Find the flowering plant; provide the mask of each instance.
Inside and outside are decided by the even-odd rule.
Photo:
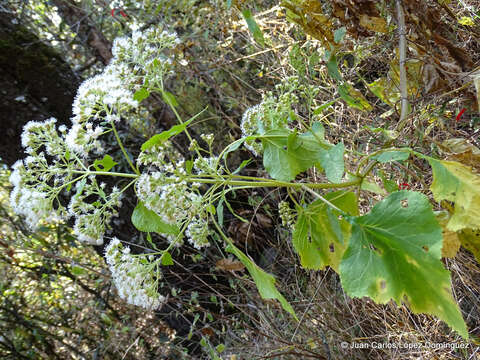
[[[165,250],[156,249],[146,254],[134,254],[115,237],[106,248],[106,258],[120,296],[131,303],[149,308],[159,308],[166,298],[158,293],[162,267],[174,263],[169,251],[186,240],[198,249],[210,245],[212,233],[217,232],[224,241],[227,251],[238,257],[252,276],[262,297],[276,299],[296,318],[292,307],[274,286],[275,279],[255,264],[223,233],[221,214],[214,205],[227,202],[226,194],[236,190],[262,187],[287,189],[290,201],[278,204],[283,225],[292,229],[292,242],[304,268],[317,270],[330,266],[338,272],[345,290],[353,297],[369,296],[381,304],[393,299],[399,303],[407,298],[413,311],[430,313],[439,317],[464,336],[468,334],[461,313],[450,292],[450,275],[441,262],[442,231],[427,196],[415,191],[394,191],[362,217],[358,212],[358,197],[368,175],[377,164],[395,161],[406,161],[411,155],[427,160],[433,168],[434,182],[431,189],[437,201],[465,202],[467,191],[473,191],[473,198],[480,198],[478,179],[468,167],[456,162],[436,160],[408,148],[385,148],[360,157],[356,172],[346,172],[344,164],[345,147],[341,142],[334,145],[325,140],[325,130],[319,121],[304,122],[294,111],[299,101],[298,92],[312,96],[316,89],[301,88],[295,78],[290,78],[278,85],[274,93],[267,93],[260,104],[246,110],[241,123],[243,137],[230,144],[217,155],[213,153],[214,136],[206,133],[201,136],[207,147],[203,148],[190,135],[188,127],[199,114],[186,121],[177,113],[175,97],[165,89],[164,84],[175,63],[168,53],[180,42],[176,35],[164,30],[152,29],[115,40],[113,50],[114,58],[102,73],[84,82],[80,87],[73,106],[72,126],[55,128],[55,119],[27,123],[21,141],[29,156],[13,165],[11,202],[16,212],[25,216],[28,224],[34,229],[43,220],[59,220],[74,219],[74,232],[81,241],[99,246],[108,235],[126,190],[133,186],[138,200],[131,219],[134,226],[142,232],[162,234],[170,243]],[[134,162],[122,143],[116,124],[132,122],[145,114],[139,103],[152,93],[159,93],[176,115],[179,124],[145,141],[137,158]],[[240,173],[245,164],[231,172],[226,159],[243,144],[255,155],[263,158],[263,164],[270,178],[245,176]],[[468,208],[456,207],[446,226],[453,231],[480,227],[477,219],[468,212]],[[113,134],[131,172],[111,171],[118,163],[105,151],[107,134]],[[191,159],[187,159],[171,145],[170,138],[184,132],[190,141]],[[325,182],[294,181],[298,174],[313,168],[324,174]],[[107,176],[122,180],[111,186],[100,180]],[[308,196],[313,196],[315,201],[308,203]],[[355,186],[358,192],[346,191]]]

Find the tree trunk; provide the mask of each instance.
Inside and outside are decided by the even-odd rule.
[[[93,55],[105,65],[107,65],[112,57],[111,48],[111,43],[107,40],[90,19],[87,13],[73,0],[52,0],[52,2],[58,9],[60,15],[78,37],[85,48],[93,50]]]

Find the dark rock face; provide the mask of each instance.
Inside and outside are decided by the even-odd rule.
[[[7,165],[11,165],[17,160],[24,157],[21,146],[20,137],[24,124],[31,120],[41,121],[52,116],[57,118],[59,123],[68,123],[71,115],[71,106],[80,80],[65,61],[50,47],[41,42],[39,38],[30,32],[17,21],[13,15],[3,12],[0,18],[0,129],[2,136],[0,143],[0,157]]]

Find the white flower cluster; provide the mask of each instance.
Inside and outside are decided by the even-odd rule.
[[[193,169],[199,174],[218,174],[223,172],[223,168],[220,164],[217,168],[217,163],[219,164],[219,159],[217,156],[209,157],[204,157],[198,156],[194,161],[193,165]]]
[[[181,228],[186,222],[189,222],[185,234],[190,243],[197,248],[200,248],[209,245],[208,238],[210,231],[208,228],[207,216],[203,204],[203,197],[197,193],[195,186],[188,186],[186,182],[174,175],[170,176],[162,172],[157,171],[150,173],[145,173],[141,175],[136,183],[136,188],[138,197],[144,204],[149,209],[155,212],[166,224],[175,225]],[[169,237],[172,242],[175,238]],[[177,242],[176,245],[181,245],[181,242]]]
[[[299,77],[294,76],[286,78],[280,83],[275,86],[275,93],[271,92],[266,93],[261,103],[249,108],[245,110],[240,125],[243,136],[261,135],[270,130],[285,128],[291,121],[295,120],[296,115],[293,109],[294,105],[299,103],[299,98],[296,93],[300,93],[305,97],[315,96],[319,89],[299,84]],[[262,146],[260,142],[253,139],[249,139],[243,144],[256,156],[262,152]]]
[[[59,212],[52,210],[52,202],[49,198],[48,193],[36,190],[31,187],[27,187],[25,181],[24,181],[27,170],[26,170],[22,161],[17,161],[13,166],[14,171],[11,173],[10,180],[14,187],[10,195],[10,202],[14,212],[25,217],[25,220],[28,226],[32,229],[36,228],[41,220],[50,221],[59,221],[61,218]]]
[[[73,105],[72,127],[66,137],[68,146],[79,155],[85,158],[93,150],[97,153],[103,153],[103,148],[98,138],[103,134],[104,129],[98,125],[101,121],[114,122],[120,121],[121,116],[138,111],[138,101],[134,99],[134,91],[144,87],[154,86],[163,83],[164,76],[170,71],[172,60],[164,56],[162,52],[166,49],[176,46],[179,42],[176,34],[156,29],[149,29],[143,33],[137,30],[129,37],[117,38],[114,42],[112,52],[114,56],[109,64],[102,73],[83,82],[79,89]],[[91,123],[93,119],[97,124]]]
[[[114,58],[102,73],[85,81],[79,88],[73,106],[72,126],[68,129],[64,124],[57,130],[55,126],[56,120],[52,118],[42,122],[32,121],[25,125],[22,137],[22,144],[28,154],[27,158],[15,164],[10,180],[14,186],[11,196],[12,207],[19,214],[25,216],[27,224],[33,229],[43,220],[58,220],[73,217],[75,221],[74,232],[81,241],[99,245],[103,243],[103,237],[112,218],[117,215],[117,209],[121,204],[121,190],[114,187],[107,192],[104,184],[98,185],[94,177],[81,176],[88,170],[86,163],[90,155],[97,157],[105,151],[101,136],[113,129],[113,124],[138,112],[138,101],[134,99],[134,91],[147,84],[154,86],[163,81],[163,77],[169,70],[171,61],[162,54],[164,50],[174,47],[179,41],[175,34],[155,28],[142,33],[136,30],[131,37],[126,37],[116,40],[113,49]],[[67,206],[67,196],[76,181],[75,189]],[[63,201],[59,200],[61,192]]]
[[[77,182],[76,193],[72,198],[68,208],[69,215],[74,217],[75,221],[73,230],[80,241],[92,244],[99,245],[103,244],[103,237],[108,225],[113,217],[118,216],[117,208],[121,207],[122,193],[115,185],[107,196],[105,192],[105,183],[98,185],[94,176],[89,176],[88,182],[84,181]],[[91,197],[95,195],[97,200],[93,202],[88,202],[87,198]]]
[[[186,181],[181,179],[186,175],[184,158],[172,145],[168,140],[141,152],[137,160],[138,164],[149,166],[151,171],[142,173],[136,183],[136,192],[138,197],[148,209],[154,211],[165,223],[181,227],[188,222],[185,234],[188,240],[194,247],[199,248],[209,245],[208,237],[211,233],[208,227],[207,215],[203,203],[203,196],[199,193],[197,184],[188,185]],[[215,169],[216,157],[208,158],[199,157],[194,161],[193,168],[199,172],[205,171],[210,174]],[[176,241],[176,245],[182,245],[174,236],[168,236],[169,241]]]
[[[42,221],[54,221],[65,220],[69,217],[75,217],[74,232],[80,241],[99,245],[103,243],[103,236],[112,217],[117,215],[117,207],[121,206],[121,191],[115,187],[107,194],[105,190],[106,184],[98,185],[94,176],[84,177],[76,182],[75,193],[71,198],[67,209],[60,201],[58,197],[75,176],[72,172],[83,170],[82,164],[67,156],[69,149],[65,139],[65,133],[58,133],[54,127],[55,119],[49,119],[44,122],[31,122],[26,125],[22,137],[22,142],[30,156],[15,163],[10,177],[10,181],[14,187],[11,193],[11,205],[15,212],[25,217],[26,222],[31,229],[35,229]]]
[[[140,153],[137,159],[137,164],[140,165],[150,166],[154,166],[158,169],[164,171],[172,170],[170,165],[167,169],[167,164],[177,164],[177,168],[184,164],[184,157],[178,152],[170,141],[165,141],[165,142],[157,144],[146,150]]]
[[[14,187],[10,196],[10,202],[13,209],[17,214],[24,216],[27,224],[31,229],[35,229],[42,220],[49,221],[58,221],[66,218],[66,210],[58,201],[56,210],[53,203],[55,198],[58,194],[52,187],[62,183],[62,174],[65,170],[65,165],[59,162],[66,150],[64,141],[58,134],[55,128],[56,121],[53,117],[42,122],[31,121],[25,125],[22,135],[22,144],[29,155],[23,160],[19,160],[12,166],[13,170],[10,177],[10,181]],[[46,157],[53,158],[53,164],[49,164]]]
[[[57,120],[54,118],[50,118],[42,122],[30,121],[24,126],[21,138],[21,142],[25,152],[31,156],[40,153],[42,146],[45,146],[45,151],[48,155],[58,157],[64,155],[65,147],[63,144],[62,139],[57,135],[57,131],[55,125]]]
[[[112,52],[114,56],[113,63],[119,62],[129,64],[133,67],[134,74],[143,73],[148,73],[148,81],[144,80],[142,85],[148,86],[148,83],[162,83],[163,77],[171,71],[172,59],[163,53],[165,49],[170,49],[175,47],[181,42],[175,33],[155,27],[146,30],[142,32],[138,30],[133,31],[132,36],[128,37],[117,38],[114,42]]]
[[[280,218],[282,222],[282,226],[283,226],[292,230],[293,230],[295,221],[295,212],[290,208],[289,204],[285,201],[281,201],[278,205],[278,209]]]
[[[159,260],[152,261],[151,256],[131,254],[128,246],[124,247],[117,238],[113,238],[105,249],[106,261],[111,272],[113,281],[120,297],[133,305],[140,306],[152,310],[158,309],[166,302],[166,298],[158,293],[158,286],[161,276]]]

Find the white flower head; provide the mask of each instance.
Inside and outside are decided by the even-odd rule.
[[[105,250],[105,258],[111,272],[113,281],[120,297],[131,304],[153,310],[158,309],[166,302],[166,298],[158,293],[158,282],[161,277],[159,266],[151,266],[151,262],[156,261],[149,256],[143,256],[143,262],[139,256],[132,255],[129,247],[124,247],[117,238],[113,238]],[[154,267],[157,271],[153,271]]]

